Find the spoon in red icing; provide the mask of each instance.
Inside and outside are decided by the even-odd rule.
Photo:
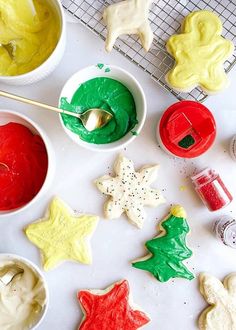
[[[4,163],[2,162],[0,162],[0,171],[9,171],[9,167]]]

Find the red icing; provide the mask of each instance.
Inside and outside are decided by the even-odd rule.
[[[229,204],[233,199],[233,198],[221,179],[220,176],[210,169],[206,169],[203,173],[193,179],[196,186],[196,190],[200,196],[203,201],[211,211],[215,211],[221,209]]]
[[[135,330],[141,327],[151,320],[142,312],[138,310],[134,310],[130,307],[129,302],[129,283],[125,280],[119,283],[116,283],[110,291],[104,294],[100,295],[93,294],[88,291],[80,291],[78,294],[78,298],[81,305],[86,315],[84,320],[77,330]]]
[[[22,206],[28,203],[40,190],[44,182],[46,176],[48,165],[48,161],[47,152],[43,141],[40,136],[34,134],[26,127],[17,123],[9,123],[0,127],[0,162],[6,164],[10,170],[4,170],[4,168],[0,167],[0,210],[11,210]]]

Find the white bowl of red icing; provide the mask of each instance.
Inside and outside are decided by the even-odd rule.
[[[50,185],[54,172],[54,152],[47,136],[41,128],[37,124],[27,117],[19,113],[8,110],[1,110],[0,113],[0,216],[1,218],[18,213],[28,208],[42,197]]]

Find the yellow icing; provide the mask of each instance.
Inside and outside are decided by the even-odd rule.
[[[60,32],[60,21],[58,15],[48,2],[41,0],[0,0],[0,75],[7,76],[11,76],[23,74],[33,70],[44,62],[48,58],[55,48],[59,38]]]
[[[224,70],[223,64],[232,54],[234,50],[234,46],[232,42],[221,37],[222,31],[222,24],[219,18],[213,13],[206,10],[193,12],[186,17],[182,25],[181,34],[171,36],[167,43],[167,50],[175,59],[175,64],[172,70],[170,70],[166,76],[167,83],[175,89],[181,91],[190,91],[197,86],[210,93],[215,93],[221,90],[227,86],[228,82],[227,76]]]
[[[187,215],[185,210],[182,206],[178,205],[174,205],[176,206],[172,206],[171,210],[171,214],[175,216],[175,217],[182,218],[187,218]]]
[[[48,215],[44,218],[30,225],[26,228],[25,232],[29,240],[37,246],[42,251],[44,269],[49,270],[57,266],[57,264],[65,260],[71,260],[78,261],[85,264],[91,264],[92,258],[88,240],[95,230],[99,218],[97,216],[87,215],[75,216],[71,211],[64,203],[63,201],[58,198],[54,198],[49,207]]]

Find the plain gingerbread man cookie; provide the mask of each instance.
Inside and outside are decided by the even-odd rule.
[[[118,218],[125,212],[130,221],[139,228],[142,228],[145,217],[144,205],[156,207],[166,201],[162,196],[159,191],[150,187],[150,184],[154,182],[157,176],[159,165],[149,166],[144,166],[141,170],[136,172],[132,161],[120,155],[115,162],[114,169],[116,176],[114,177],[106,175],[99,178],[94,182],[99,190],[106,195],[110,196],[104,206],[105,218],[112,219]]]
[[[200,316],[199,321],[199,330],[236,330],[236,273],[231,274],[225,278],[223,284],[216,278],[206,273],[202,273],[199,277],[200,283],[200,291],[205,299],[211,306],[204,310]]]
[[[153,39],[153,35],[148,18],[151,0],[126,0],[108,6],[104,11],[103,18],[107,26],[108,31],[107,35],[105,48],[109,52],[111,51],[114,45],[116,40],[120,35],[127,34],[135,34],[139,35],[143,48],[148,51],[152,43]]]
[[[166,46],[167,50],[175,59],[175,66],[167,73],[166,78],[167,83],[174,89],[180,92],[189,92],[199,85],[206,93],[211,94],[217,93],[227,87],[228,83],[228,79],[223,66],[224,62],[233,54],[234,46],[232,42],[222,37],[222,24],[218,16],[212,12],[205,10],[193,12],[186,17],[182,25],[182,33],[178,35],[173,35],[168,41]]]

